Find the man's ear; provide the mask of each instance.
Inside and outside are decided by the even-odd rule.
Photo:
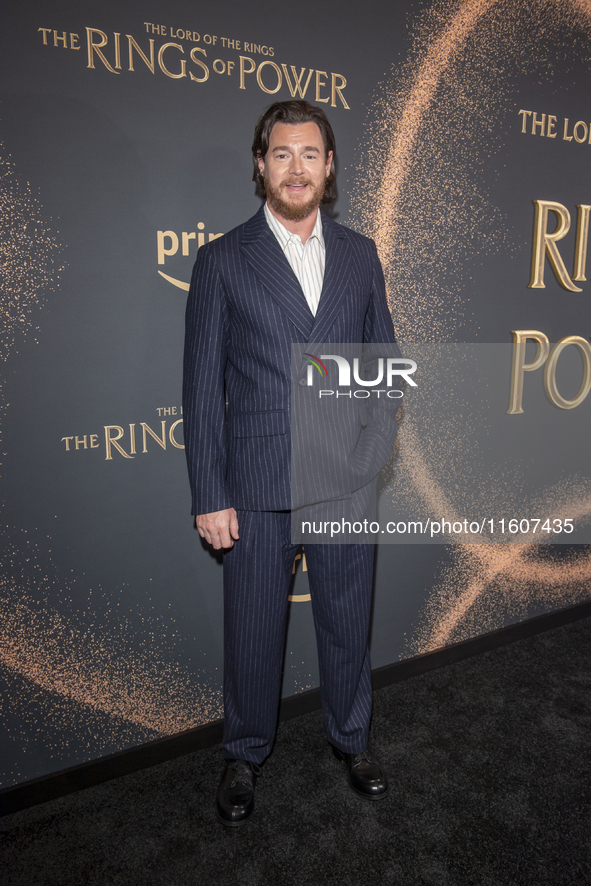
[[[326,166],[326,178],[330,175],[333,158],[333,152],[329,151],[327,155]]]
[[[264,172],[264,160],[259,151],[258,158],[258,168],[260,173],[263,174]]]

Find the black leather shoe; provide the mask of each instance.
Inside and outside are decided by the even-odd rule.
[[[262,771],[257,764],[242,760],[229,760],[218,788],[216,803],[216,811],[218,819],[226,826],[235,827],[242,825],[252,816],[254,809],[254,793],[257,777]]]
[[[348,771],[349,786],[359,795],[370,800],[381,800],[388,795],[390,788],[386,777],[381,768],[380,764],[367,750],[358,754],[352,754],[343,752],[332,746],[334,755],[346,764]]]

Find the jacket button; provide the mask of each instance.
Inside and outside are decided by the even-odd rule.
[[[306,386],[307,384],[307,383],[306,379],[303,378],[299,380],[299,385],[302,386]]]

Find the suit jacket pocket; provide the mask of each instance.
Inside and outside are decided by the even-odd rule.
[[[232,437],[265,437],[285,434],[287,430],[287,419],[284,410],[273,410],[275,411],[234,413],[229,420]]]

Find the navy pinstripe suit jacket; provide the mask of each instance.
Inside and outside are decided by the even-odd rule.
[[[263,206],[256,215],[221,238],[199,248],[187,304],[183,396],[184,437],[192,492],[192,514],[202,514],[231,507],[250,510],[290,510],[290,432],[291,344],[297,342],[309,343],[311,351],[314,342],[394,342],[394,331],[386,301],[383,275],[374,242],[322,215],[326,253],[325,277],[317,314],[312,316],[301,287],[264,217]],[[376,475],[390,455],[397,427],[392,414],[388,427],[376,429],[370,447],[373,461],[368,470],[367,483]]]

